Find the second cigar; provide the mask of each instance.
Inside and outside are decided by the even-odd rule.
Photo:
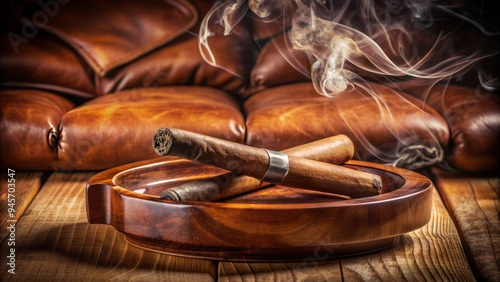
[[[271,184],[249,176],[237,174],[231,172],[208,179],[194,181],[175,187],[167,189],[160,194],[160,198],[178,201],[213,201],[222,199],[249,192]],[[340,134],[284,150],[282,152],[289,155],[335,164],[342,164],[352,159],[354,152],[354,145],[350,138],[345,135]],[[350,198],[346,195],[337,195],[343,198]]]
[[[372,196],[380,194],[382,183],[381,177],[377,175],[352,169],[345,167],[288,155],[268,150],[261,149],[187,131],[170,128],[163,128],[158,131],[153,138],[153,147],[158,155],[171,155],[214,166],[273,183],[296,188],[300,188],[356,197]]]

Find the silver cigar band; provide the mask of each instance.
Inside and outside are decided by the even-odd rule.
[[[267,171],[261,181],[269,182],[274,184],[278,184],[282,182],[288,173],[289,167],[289,162],[288,155],[283,153],[271,150],[264,149],[267,153],[269,157],[269,166]]]

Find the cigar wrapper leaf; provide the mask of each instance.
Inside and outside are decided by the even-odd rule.
[[[153,147],[158,155],[171,155],[214,166],[258,179],[262,179],[267,174],[270,158],[266,150],[232,142],[187,131],[176,129],[163,128],[158,131],[153,138]],[[336,165],[289,155],[288,160],[288,172],[281,183],[272,183],[290,187],[306,189],[356,197],[366,197],[380,194],[382,183],[381,176]]]
[[[162,198],[177,201],[214,201],[246,193],[267,186],[271,185],[271,183],[261,181],[256,178],[231,172],[208,179],[190,182],[176,187],[165,190],[160,196]],[[284,150],[282,152],[292,156],[300,157],[336,164],[342,164],[352,159],[354,152],[354,145],[350,138],[344,135],[340,134]],[[351,198],[347,196],[337,195],[341,198]]]

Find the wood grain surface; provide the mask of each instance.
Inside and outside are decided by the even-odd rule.
[[[14,176],[15,191],[10,195],[13,195],[15,200],[14,211],[14,218],[10,217],[8,201],[8,182],[7,169],[5,172],[0,175],[0,224],[1,228],[0,233],[0,242],[3,242],[9,234],[9,230],[6,228],[8,224],[15,222],[20,218],[36,195],[39,190],[50,173],[38,172],[16,172]]]
[[[455,221],[462,238],[464,248],[471,259],[470,263],[479,280],[486,281],[500,281],[500,176],[494,176],[458,174],[436,168],[432,170],[435,177],[435,182],[439,189],[445,203]]]
[[[268,187],[229,199],[223,202],[187,202],[167,201],[158,197],[159,191],[165,190],[165,184],[174,186],[177,181],[181,183],[198,175],[206,176],[213,167],[186,160],[162,160],[152,160],[128,165],[102,172],[89,179],[87,189],[89,222],[109,224],[127,236],[128,241],[138,246],[167,253],[214,260],[254,262],[285,261],[300,261],[311,256],[318,247],[328,246],[334,258],[363,254],[372,251],[391,247],[395,239],[401,235],[417,229],[427,224],[431,216],[433,186],[430,180],[418,173],[379,164],[356,161],[346,162],[346,170],[367,171],[384,179],[383,194],[371,197],[343,200],[313,191],[280,186]]]
[[[123,235],[110,226],[97,224],[88,224],[86,216],[84,192],[87,181],[93,173],[53,173],[43,186],[16,226],[16,275],[11,275],[6,272],[5,255],[8,249],[4,241],[1,247],[0,281],[51,281],[55,280],[108,281],[262,281],[347,281],[358,280],[399,281],[403,280],[412,281],[473,281],[474,277],[469,268],[456,230],[438,195],[434,195],[434,204],[431,220],[427,226],[403,236],[393,248],[372,254],[338,260],[328,260],[330,250],[318,248],[315,256],[301,262],[287,263],[242,263],[220,262],[175,257],[142,250],[127,243]]]
[[[469,267],[461,245],[458,233],[438,194],[435,191],[433,212],[429,224],[420,229],[402,236],[398,243],[391,249],[367,255],[337,260],[328,260],[328,249],[319,249],[317,258],[312,257],[300,263],[243,263],[221,262],[218,269],[220,281],[272,281],[277,280],[288,281],[292,280],[309,281],[474,281],[474,277]]]
[[[12,275],[7,272],[3,254],[8,254],[7,246],[4,241],[1,248],[2,260],[0,267],[0,281],[70,281],[75,279],[83,281],[209,281],[214,281],[216,274],[216,262],[175,257],[144,251],[128,244],[122,235],[109,226],[101,225],[92,225],[87,222],[85,207],[85,186],[87,181],[94,173],[53,173],[49,178],[31,205],[16,225],[16,274]]]

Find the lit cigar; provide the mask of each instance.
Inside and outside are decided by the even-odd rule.
[[[279,152],[257,148],[182,130],[165,128],[158,131],[153,138],[153,147],[158,155],[171,155],[214,166],[256,178],[262,181],[296,188],[300,188],[356,197],[362,197],[380,194],[382,183],[380,176],[332,164],[292,156]]]
[[[213,201],[253,191],[270,184],[249,176],[232,173],[228,173],[208,179],[190,182],[176,187],[167,189],[160,194],[160,198],[178,201]],[[344,163],[352,158],[354,154],[354,146],[350,138],[344,135],[337,135],[316,141],[282,151],[291,156],[301,157],[335,164],[340,164]],[[339,197],[348,198],[347,196],[339,195]]]

